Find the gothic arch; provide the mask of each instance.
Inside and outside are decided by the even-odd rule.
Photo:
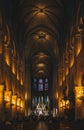
[[[9,46],[11,42],[9,41],[11,41],[10,36],[10,30],[8,25],[6,24],[4,32],[4,41],[5,45]]]
[[[80,26],[78,25],[82,24],[83,20],[84,22],[83,13],[84,9],[83,8],[84,4],[81,2],[78,7],[76,19],[76,26]]]

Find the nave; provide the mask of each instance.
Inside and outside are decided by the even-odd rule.
[[[3,130],[84,130],[84,120],[78,122],[77,120],[77,122],[75,121],[71,122],[73,121],[69,122],[71,121],[67,122],[69,121],[55,121],[57,120],[53,121],[54,120],[45,121],[41,120],[43,121],[31,120],[32,121],[27,120],[25,121],[18,122],[8,123],[7,121],[7,124],[0,125],[0,129]]]
[[[30,0],[0,0],[0,126],[0,130],[47,130],[79,130],[84,129],[84,67],[84,0]],[[37,116],[52,116],[52,118],[66,119],[67,122],[63,120],[59,122],[53,119],[49,120],[37,120],[33,121],[28,118],[33,114]],[[27,118],[27,120],[24,119]]]

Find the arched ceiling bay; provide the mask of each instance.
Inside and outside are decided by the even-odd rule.
[[[57,63],[58,58],[59,60],[59,55],[63,48],[64,48],[65,44],[66,33],[68,32],[70,22],[73,11],[74,5],[75,0],[13,0],[11,1],[12,9],[12,23],[13,27],[12,28],[16,35],[18,43],[17,48],[20,52],[24,51],[25,55],[25,58],[26,62],[30,63],[33,76],[49,76],[51,71],[52,66],[54,62]]]

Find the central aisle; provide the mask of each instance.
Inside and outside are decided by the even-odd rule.
[[[36,130],[49,130],[48,126],[44,123],[46,122],[39,122],[36,128]]]

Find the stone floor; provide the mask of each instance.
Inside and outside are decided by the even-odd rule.
[[[74,122],[62,121],[58,122],[54,121],[55,122],[51,121],[40,121],[33,120],[29,121],[17,122],[13,122],[11,123],[7,122],[4,124],[0,124],[0,130],[84,130],[84,121],[78,121],[76,122],[72,121]]]

